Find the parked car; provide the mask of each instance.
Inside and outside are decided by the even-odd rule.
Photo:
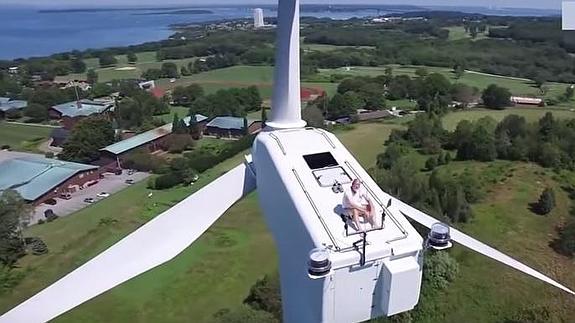
[[[106,192],[102,192],[96,195],[98,196],[96,197],[105,198],[110,196],[110,194]]]
[[[132,179],[128,179],[124,182],[127,184],[131,185],[135,183],[136,182]]]
[[[69,193],[61,193],[60,196],[60,198],[67,200],[70,200],[72,197],[73,196]]]
[[[84,201],[86,203],[90,203],[90,204],[95,202],[95,199],[93,198],[85,198]]]
[[[114,174],[117,175],[122,175],[122,169],[119,169],[115,170]]]
[[[50,205],[56,205],[57,203],[57,201],[55,199],[51,198],[47,200],[43,203],[45,204]]]
[[[130,176],[134,174],[136,171],[132,169],[131,168],[128,172],[128,176],[129,174]]]

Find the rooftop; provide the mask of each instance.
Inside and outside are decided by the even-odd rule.
[[[117,155],[121,154],[155,140],[165,136],[172,132],[172,123],[170,123],[162,126],[137,135],[113,144],[108,146],[101,149],[103,151],[107,151],[113,154]],[[195,116],[197,123],[208,119],[207,117],[200,114],[196,114]],[[188,126],[190,125],[191,117],[190,116],[183,118],[184,123]]]
[[[244,118],[236,117],[225,116],[221,117],[216,117],[210,121],[207,125],[207,127],[213,127],[223,129],[231,129],[242,130],[244,127]],[[248,126],[257,121],[255,120],[248,119]]]
[[[95,114],[99,114],[104,112],[113,108],[114,103],[109,101],[101,102],[103,101],[83,100],[78,101],[74,101],[54,106],[52,108],[60,113],[63,117],[67,116],[68,117],[89,116]]]
[[[32,201],[37,199],[71,177],[82,171],[93,170],[97,169],[97,166],[68,162],[57,160],[38,157],[22,157],[5,161],[0,164],[0,191],[10,189],[16,190],[25,200]]]
[[[0,111],[4,111],[5,112],[9,110],[16,109],[22,109],[26,107],[27,107],[27,101],[19,100],[11,100],[10,98],[4,97],[0,97]]]

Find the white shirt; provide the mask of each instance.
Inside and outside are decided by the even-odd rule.
[[[369,202],[367,194],[363,187],[361,187],[354,194],[350,185],[350,187],[345,190],[344,194],[343,203],[342,202],[343,208],[353,208],[354,206],[352,205],[363,206],[369,205]]]

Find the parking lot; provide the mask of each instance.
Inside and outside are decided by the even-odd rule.
[[[91,204],[83,201],[87,198],[94,198],[94,204],[105,198],[96,197],[98,193],[105,192],[111,194],[115,193],[129,186],[126,182],[126,180],[131,179],[135,183],[143,180],[150,176],[150,174],[141,172],[137,172],[131,175],[128,175],[128,171],[125,170],[122,175],[116,175],[112,173],[105,173],[104,178],[100,179],[98,183],[94,185],[73,193],[70,200],[56,198],[57,204],[53,205],[42,204],[35,208],[35,210],[30,220],[30,224],[37,224],[38,220],[45,219],[44,212],[48,209],[52,209],[55,214],[60,217],[66,216],[79,210]]]

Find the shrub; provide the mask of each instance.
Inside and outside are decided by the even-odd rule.
[[[173,134],[162,144],[163,148],[171,153],[180,153],[186,150],[193,148],[194,144],[194,140],[190,135],[186,134]]]
[[[24,239],[27,246],[32,252],[33,255],[41,255],[47,253],[48,253],[48,249],[46,244],[45,244],[43,240],[37,237],[29,237]]]
[[[563,228],[559,229],[559,234],[558,238],[554,240],[551,244],[554,250],[561,254],[563,254],[572,257],[575,255],[575,221],[571,220],[570,222],[566,224]]]
[[[156,178],[154,185],[154,189],[161,190],[171,188],[176,186],[180,184],[181,180],[176,174],[172,173],[167,173],[169,174],[162,175]]]
[[[49,158],[50,159],[54,158],[54,153],[52,152],[46,152],[45,154],[45,158]]]
[[[37,225],[38,223],[40,225],[45,223],[46,221],[44,219],[40,219],[37,221]]]
[[[423,279],[427,286],[437,290],[444,290],[456,277],[459,270],[459,266],[457,262],[454,258],[450,257],[448,253],[444,251],[437,251],[439,252],[428,253],[424,260],[425,269],[423,273]]]
[[[532,206],[532,210],[536,213],[541,215],[545,215],[549,214],[556,205],[554,190],[551,188],[546,188],[540,196],[538,201]]]
[[[10,150],[11,148],[11,146],[9,145],[2,145],[0,148],[2,150]]]
[[[146,172],[157,172],[163,163],[163,158],[153,155],[148,152],[144,150],[138,150],[127,155],[123,160],[123,166],[126,168],[137,169],[135,170]]]
[[[277,319],[281,319],[282,315],[282,309],[280,289],[280,285],[279,274],[277,273],[271,276],[266,275],[255,283],[251,288],[248,296],[243,302],[256,310],[260,310],[268,312],[274,315]]]
[[[435,169],[437,167],[438,163],[438,159],[434,157],[430,157],[426,162],[425,164],[426,170],[431,171]]]
[[[21,110],[16,109],[12,109],[5,112],[5,118],[11,120],[22,118],[23,115]]]

